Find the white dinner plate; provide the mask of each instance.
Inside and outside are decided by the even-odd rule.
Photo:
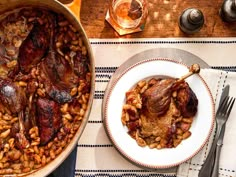
[[[188,139],[184,140],[175,148],[155,149],[151,149],[148,147],[140,147],[136,142],[127,132],[127,128],[123,126],[121,121],[122,109],[125,102],[125,93],[141,80],[154,76],[168,76],[178,78],[182,76],[188,72],[188,68],[185,64],[169,59],[150,59],[141,61],[133,65],[124,71],[113,83],[104,102],[105,103],[104,116],[104,125],[108,136],[113,144],[120,153],[129,160],[137,165],[148,168],[157,169],[174,167],[188,160],[198,153],[203,147],[209,138],[214,126],[214,102],[210,91],[204,79],[198,74],[196,74],[186,79],[186,80],[198,98],[198,111],[195,117],[190,130],[192,134]]]

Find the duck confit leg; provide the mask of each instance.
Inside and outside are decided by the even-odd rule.
[[[55,49],[55,43],[54,45],[55,37],[55,27],[54,27],[50,34],[50,44],[47,56],[45,58],[40,64],[41,75],[40,73],[40,75],[42,80],[45,84],[45,89],[48,95],[54,100],[59,103],[64,103],[72,101],[72,98],[70,94],[70,89],[74,87],[78,84],[79,79],[75,72],[74,68],[69,61],[68,61],[62,56],[57,53]],[[52,23],[53,26],[56,26],[56,24]]]
[[[0,100],[3,105],[10,111],[14,114],[18,114],[19,122],[19,132],[15,134],[16,137],[18,141],[19,148],[27,148],[29,145],[29,143],[26,137],[25,137],[24,118],[24,109],[26,105],[26,98],[25,93],[21,90],[22,89],[9,80],[5,79],[0,79]]]
[[[34,24],[34,25],[28,36],[26,38],[22,43],[22,44],[19,49],[19,58],[18,63],[19,61],[19,67],[22,73],[28,73],[32,67],[36,66],[41,60],[45,55],[48,49],[49,45],[48,29],[43,25],[39,24],[36,20]]]
[[[36,118],[38,127],[39,125],[40,144],[44,145],[50,141],[54,136],[61,126],[62,120],[60,112],[60,106],[55,101],[46,99],[39,98],[37,101],[37,114]]]
[[[188,73],[177,80],[175,79],[164,79],[158,82],[148,89],[146,90],[142,96],[143,102],[143,110],[144,114],[148,117],[157,117],[162,115],[165,114],[169,107],[171,100],[171,98],[173,91],[177,91],[181,89],[181,93],[183,96],[183,91],[184,93],[183,87],[183,83],[184,79],[185,79],[196,73],[200,73],[200,69],[199,65],[193,64],[190,68]],[[181,105],[184,105],[182,107],[186,106],[188,101],[183,102],[182,99],[178,99],[178,103],[184,103]],[[189,89],[184,89],[188,92],[187,93],[185,92],[184,94],[190,94],[194,97],[194,93]],[[184,88],[187,88],[188,84],[187,86],[186,83]],[[196,96],[195,96],[193,100],[196,100]],[[187,100],[190,100],[190,96],[189,99]],[[177,97],[180,98],[180,97],[181,96]]]

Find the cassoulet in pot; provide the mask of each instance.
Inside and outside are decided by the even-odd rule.
[[[0,25],[0,175],[7,174],[18,174],[30,172],[38,169],[44,166],[57,157],[70,142],[79,128],[82,120],[87,109],[91,86],[91,67],[89,62],[87,49],[84,44],[81,35],[71,23],[62,15],[43,8],[23,8],[7,16],[2,19]]]

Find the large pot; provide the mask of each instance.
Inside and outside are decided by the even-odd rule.
[[[0,3],[0,14],[1,16],[18,8],[21,8],[27,6],[31,6],[47,8],[54,11],[58,13],[62,13],[74,26],[81,34],[83,39],[84,45],[87,47],[89,60],[90,60],[91,72],[92,76],[91,81],[91,85],[90,98],[89,98],[87,110],[83,119],[80,127],[71,141],[61,153],[52,161],[45,166],[41,168],[36,171],[31,172],[28,174],[20,174],[15,176],[28,176],[41,177],[46,176],[56,169],[67,157],[70,154],[77,144],[80,137],[85,127],[91,111],[93,97],[94,91],[94,82],[95,84],[94,78],[95,74],[94,73],[95,69],[94,64],[94,60],[89,40],[85,33],[85,32],[78,18],[78,10],[77,14],[75,14],[69,9],[75,9],[75,7],[70,6],[66,6],[59,2],[60,1],[52,0],[29,0],[25,1],[19,0],[1,0]],[[77,3],[81,0],[77,1]]]

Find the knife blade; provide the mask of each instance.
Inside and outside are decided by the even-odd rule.
[[[229,91],[230,87],[229,85],[226,85],[223,89],[222,93],[220,98],[219,105],[221,105],[225,98],[229,95]]]
[[[223,144],[223,140],[225,131],[225,125],[226,125],[225,123],[222,127],[221,134],[220,132],[219,138],[217,142],[216,150],[215,154],[215,158],[212,170],[212,174],[211,177],[218,177],[219,175],[219,162],[221,150]],[[223,90],[222,93],[219,104],[220,106],[221,104],[225,98],[229,95],[229,91],[230,87],[228,84]]]
[[[229,85],[225,85],[227,86],[223,89],[219,104],[220,105],[221,105],[225,98],[229,95],[229,91],[230,87]],[[225,125],[227,124],[224,124],[221,131],[219,138],[217,142],[217,146],[219,146],[223,145],[223,140],[225,129]]]

